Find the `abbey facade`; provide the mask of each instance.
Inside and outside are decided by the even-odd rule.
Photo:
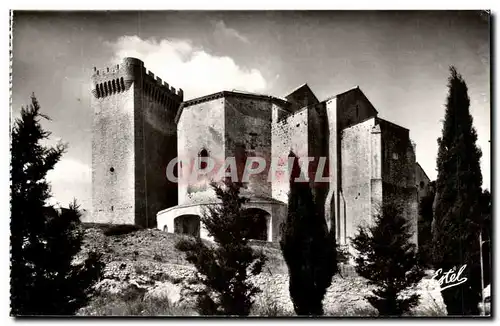
[[[269,171],[275,163],[286,176],[287,160],[290,154],[309,162],[306,166],[311,172],[306,178],[312,190],[318,211],[325,216],[329,228],[334,228],[339,244],[345,245],[354,234],[358,225],[368,224],[384,202],[396,200],[404,205],[403,213],[413,226],[415,243],[417,240],[418,202],[430,180],[415,159],[415,146],[409,138],[409,130],[378,117],[378,112],[359,87],[320,101],[306,83],[282,98],[265,95],[231,91],[224,91],[185,101],[181,89],[177,90],[146,70],[142,61],[134,58],[125,58],[121,64],[102,70],[94,69],[92,80],[92,106],[94,113],[92,156],[92,185],[93,207],[90,221],[98,223],[131,224],[158,228],[167,232],[184,233],[210,238],[199,219],[206,207],[218,202],[209,182],[214,181],[213,175],[202,175],[195,179],[189,177],[197,158],[209,158],[219,165],[233,157],[244,165],[254,158],[261,158],[267,163],[261,172],[248,176],[241,193],[250,200],[245,206],[246,212],[256,217],[255,238],[266,241],[278,241],[280,223],[286,218],[289,182],[287,177],[269,178]],[[177,181],[166,177],[166,170],[172,160],[177,160],[174,170]],[[313,173],[321,173],[318,179]]]

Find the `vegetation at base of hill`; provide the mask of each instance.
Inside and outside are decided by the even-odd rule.
[[[186,307],[181,307],[173,304],[166,298],[145,297],[144,292],[139,290],[131,291],[121,294],[108,294],[110,293],[96,295],[90,302],[88,306],[80,310],[78,314],[84,316],[194,316],[198,315],[193,309]]]
[[[379,213],[375,216],[374,224],[366,227],[360,226],[356,235],[352,240],[353,245],[357,252],[355,269],[359,275],[366,278],[370,284],[375,285],[376,289],[366,298],[381,316],[400,316],[410,311],[410,309],[418,304],[419,294],[403,295],[404,291],[413,288],[424,276],[423,270],[419,263],[415,244],[411,242],[412,235],[408,221],[402,215],[402,209],[395,203],[382,205]]]
[[[34,315],[72,315],[81,307],[86,305],[92,293],[92,286],[101,276],[103,267],[99,254],[92,252],[81,264],[73,264],[73,260],[80,250],[83,237],[83,229],[81,225],[79,208],[76,202],[70,204],[69,209],[58,210],[48,205],[47,200],[51,197],[50,186],[46,179],[47,172],[52,170],[63,154],[66,147],[60,144],[55,147],[47,147],[42,144],[51,135],[41,127],[40,119],[49,119],[41,113],[38,101],[32,96],[31,105],[21,109],[21,117],[15,120],[11,134],[11,239],[11,315],[17,316]]]

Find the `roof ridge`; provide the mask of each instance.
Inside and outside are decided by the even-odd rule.
[[[287,92],[285,96],[287,96],[293,93],[299,89],[305,86],[306,86],[310,88],[307,82],[306,82],[302,84],[288,92]]]

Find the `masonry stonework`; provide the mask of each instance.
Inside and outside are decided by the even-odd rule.
[[[174,120],[176,111],[183,99],[182,89],[177,91],[150,72],[146,72],[143,62],[134,58],[125,58],[122,63],[100,70],[95,69],[92,78],[92,90],[91,105],[94,112],[92,151],[92,192],[93,208],[91,221],[98,223],[133,224],[149,227],[156,227],[156,213],[160,210],[177,204],[177,185],[168,181],[165,177],[165,169],[169,160],[176,157],[176,146],[177,138]]]
[[[374,126],[374,118],[345,129],[341,133],[341,152],[342,158],[341,168],[342,172],[341,177],[341,199],[339,228],[340,226],[339,240],[341,244],[345,244],[348,237],[354,234],[358,225],[362,225],[371,222],[372,211],[371,164],[372,155],[371,140],[371,132]]]
[[[266,229],[254,234],[262,234],[262,240],[276,241],[280,239],[280,225],[286,217],[289,186],[289,154],[293,153],[301,162],[309,162],[302,166],[312,190],[318,211],[335,232],[339,244],[348,245],[358,226],[370,224],[381,205],[394,200],[403,202],[404,214],[414,227],[416,243],[417,212],[420,183],[428,183],[421,168],[415,161],[415,148],[409,137],[409,130],[378,117],[378,112],[362,91],[357,87],[322,101],[318,100],[306,83],[282,98],[257,94],[223,91],[183,102],[182,90],[177,91],[146,70],[142,61],[127,57],[121,65],[94,73],[92,106],[94,110],[93,171],[94,222],[136,224],[168,231],[193,234],[210,239],[207,231],[199,220],[207,206],[219,203],[209,184],[230,175],[233,167],[225,165],[228,159],[234,159],[238,180],[243,180],[245,168],[259,168],[255,160],[265,163],[264,169],[246,179],[241,194],[251,199],[244,207],[245,212],[259,215]],[[175,158],[178,162],[175,166],[177,182],[166,179],[165,170]],[[210,168],[199,160],[210,159],[214,164],[212,173],[206,174]]]

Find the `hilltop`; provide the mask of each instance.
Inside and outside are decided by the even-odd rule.
[[[175,248],[175,243],[185,236],[152,229],[140,229],[130,226],[86,225],[84,244],[79,256],[80,260],[91,250],[101,252],[106,265],[104,277],[96,286],[99,293],[90,303],[88,307],[81,309],[79,315],[196,315],[193,297],[189,290],[197,287],[194,267],[185,260],[184,254]],[[254,314],[272,316],[293,315],[293,306],[288,295],[288,278],[287,269],[278,244],[259,241],[255,241],[250,245],[257,250],[263,250],[268,259],[262,273],[251,280],[263,290],[256,298]],[[324,299],[325,313],[329,315],[345,316],[350,315],[375,315],[375,311],[363,297],[371,290],[363,278],[355,275],[351,269],[342,268],[344,275],[336,275]],[[422,293],[422,303],[414,313],[429,315],[446,314],[439,289],[436,293],[437,282],[426,279],[417,291]]]

